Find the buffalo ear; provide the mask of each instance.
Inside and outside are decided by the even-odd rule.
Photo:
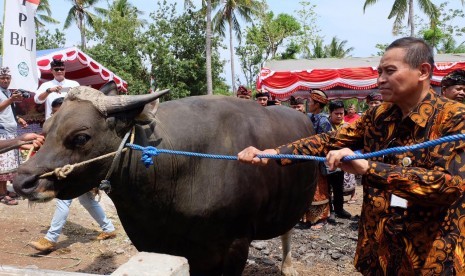
[[[150,102],[145,105],[143,110],[142,111],[139,115],[135,117],[135,120],[137,124],[148,124],[154,121],[156,113],[158,109],[159,105],[159,100],[158,98],[154,101]]]
[[[116,83],[112,80],[102,86],[99,90],[107,96],[114,96],[118,95],[118,89]]]

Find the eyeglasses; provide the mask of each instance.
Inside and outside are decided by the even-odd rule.
[[[61,68],[54,68],[52,69],[56,72],[62,71],[65,71],[65,68],[59,67]]]

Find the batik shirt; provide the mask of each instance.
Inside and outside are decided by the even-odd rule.
[[[328,118],[320,113],[319,114],[315,114],[309,113],[307,114],[311,121],[314,128],[316,134],[324,133],[330,131],[331,131],[331,123],[330,123]]]
[[[457,141],[411,152],[383,156],[368,160],[369,170],[363,177],[363,202],[359,227],[359,234],[354,266],[362,273],[368,275],[465,275],[465,182],[465,141]],[[331,150],[347,147],[354,149],[361,149],[365,152],[372,152],[391,147],[411,145],[455,134],[465,133],[465,105],[439,96],[431,90],[423,101],[403,119],[401,110],[395,105],[387,103],[367,111],[357,122],[337,131],[313,136],[280,147],[276,150],[281,154],[325,155]],[[393,194],[407,200],[406,208],[391,206],[391,198]],[[281,164],[285,165],[296,161],[282,158]]]

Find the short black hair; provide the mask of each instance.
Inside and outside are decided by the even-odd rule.
[[[51,107],[57,107],[61,106],[64,100],[64,97],[58,97],[60,98],[56,98],[51,104]]]
[[[51,68],[58,67],[63,67],[65,66],[64,61],[60,60],[62,59],[57,59],[53,58],[52,62],[50,64]]]
[[[433,74],[434,64],[434,55],[432,47],[428,43],[422,39],[413,37],[404,37],[396,40],[389,45],[386,49],[386,51],[396,48],[401,48],[406,50],[405,58],[405,62],[412,68],[418,68],[422,63],[426,62],[431,65],[430,78],[431,78]]]
[[[343,101],[339,100],[335,100],[330,102],[328,107],[330,112],[330,113],[337,109],[342,108],[344,108],[344,104]]]

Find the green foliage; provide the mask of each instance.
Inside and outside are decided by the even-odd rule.
[[[313,43],[313,54],[309,57],[314,58],[342,58],[350,56],[350,52],[354,51],[354,47],[346,48],[347,40],[340,41],[337,37],[333,37],[331,41],[328,45],[324,46],[323,44],[323,40],[321,37],[317,37]]]
[[[41,0],[37,9],[36,14],[34,20],[35,20],[36,30],[38,30],[45,27],[46,23],[51,24],[57,24],[60,22],[59,21],[53,18],[52,15],[50,7],[49,0]]]
[[[377,56],[383,56],[385,52],[385,49],[390,45],[386,43],[385,44],[379,43],[375,45],[375,49],[376,48],[379,50],[376,55]]]
[[[267,12],[259,15],[259,20],[258,24],[251,27],[247,33],[247,39],[249,43],[256,44],[259,49],[263,52],[264,60],[275,58],[279,47],[283,44],[286,38],[289,38],[299,34],[301,27],[298,21],[293,16],[286,14],[278,14],[275,18],[273,12]]]
[[[350,51],[351,53],[354,49],[353,47],[347,48],[346,49],[347,40],[344,40],[340,41],[336,36],[334,37],[333,37],[330,43],[325,48],[325,50],[327,57],[334,58],[342,58],[350,56]]]
[[[425,22],[419,17],[415,15],[414,20],[415,29],[419,31],[414,36],[421,37],[427,41],[428,41],[431,46],[435,48],[438,53],[461,53],[465,52],[464,38],[465,30],[463,23],[465,19],[465,12],[461,9],[448,9],[448,2],[442,2],[438,8],[438,19],[434,24]],[[410,34],[407,26],[400,26],[397,32],[400,36],[406,36]],[[458,44],[455,39],[462,40],[462,42]]]
[[[143,46],[141,26],[141,22],[138,18],[138,10],[129,5],[125,6],[120,5],[120,1],[116,1],[109,8],[105,17],[94,20],[94,32],[89,34],[89,38],[94,39],[95,45],[86,51],[90,56],[101,63],[110,70],[128,82],[128,92],[131,94],[140,94],[149,92],[150,78],[147,68],[143,64],[143,54],[141,53]]]
[[[163,3],[158,2],[158,10],[150,15],[153,23],[148,25],[148,29],[144,36],[144,51],[151,65],[151,71],[157,82],[159,88],[170,88],[171,91],[167,98],[172,99],[180,98],[188,96],[205,95],[207,91],[206,86],[206,60],[205,37],[206,24],[205,17],[200,11],[196,12],[189,10],[178,16],[176,13],[176,4],[168,5],[165,0]],[[224,80],[220,78],[223,64],[220,62],[218,50],[219,46],[218,40],[212,39],[212,70],[214,93],[221,91],[224,86]],[[215,90],[219,87],[219,91]]]
[[[39,30],[41,31],[36,30],[36,49],[39,50],[48,49],[61,48],[65,46],[66,38],[65,39],[65,34],[57,29],[54,30],[56,31],[52,34],[49,30]]]
[[[294,42],[291,42],[287,47],[283,53],[281,53],[280,58],[281,59],[296,59],[296,55],[301,51],[300,46]]]
[[[233,44],[233,33],[235,33],[239,42],[241,41],[242,35],[241,27],[239,23],[239,17],[243,18],[247,22],[252,22],[252,15],[257,14],[259,9],[261,8],[261,2],[254,0],[224,0],[222,1],[211,1],[212,9],[217,11],[213,19],[214,30],[223,37],[225,37],[225,25],[227,24],[229,28],[230,53],[230,57],[232,81],[232,86],[233,94],[235,91],[235,76],[234,53]]]
[[[86,49],[86,25],[92,29],[94,26],[94,22],[98,19],[96,15],[90,11],[93,9],[100,15],[104,15],[108,12],[105,9],[96,7],[94,6],[101,0],[69,0],[72,4],[64,23],[64,30],[70,27],[72,23],[76,23],[79,30],[81,34],[81,47],[83,50]]]
[[[413,1],[405,0],[394,0],[393,5],[389,14],[387,18],[390,19],[394,18],[393,31],[393,35],[398,35],[398,30],[402,28],[403,22],[405,18],[406,13],[408,13],[407,25],[410,26],[410,36],[415,36],[415,29],[413,8]],[[417,0],[417,4],[420,9],[428,16],[431,26],[438,24],[439,11],[435,4],[430,0]],[[366,7],[376,4],[379,0],[365,0],[363,10],[365,13]]]
[[[263,61],[262,53],[261,49],[254,44],[246,41],[245,45],[243,45],[236,47],[236,55],[238,56],[242,71],[245,77],[246,81],[246,87],[252,87],[255,82],[255,78],[261,69],[261,65]]]
[[[298,3],[302,6],[297,12],[298,16],[298,20],[302,27],[300,34],[296,36],[295,41],[300,48],[302,53],[301,57],[306,59],[311,58],[312,54],[312,50],[310,46],[314,44],[315,40],[318,39],[318,34],[320,31],[317,26],[317,15],[315,11],[316,5],[311,4],[311,2],[307,1],[302,1]]]

